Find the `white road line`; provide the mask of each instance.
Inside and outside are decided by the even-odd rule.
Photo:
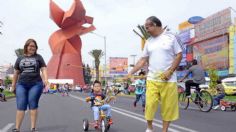
[[[0,129],[0,132],[7,132],[14,124],[15,123],[11,123],[7,124],[3,129]]]
[[[199,131],[193,130],[185,127],[179,126],[181,125],[176,125],[172,123],[170,126],[170,127],[174,127],[185,131],[192,132],[197,132]],[[119,107],[113,107],[115,106],[111,107],[114,109],[118,109],[117,110],[125,112],[130,114],[144,118],[146,118],[144,116],[133,112],[118,108]],[[154,119],[153,121],[160,123],[162,123],[162,121],[160,120]]]
[[[146,119],[145,121],[144,116],[136,113],[132,112],[122,109],[121,109],[117,107],[112,107],[113,109],[111,110],[117,113],[119,113],[123,115],[128,116],[130,117],[146,123]],[[173,124],[171,124],[171,127],[174,127],[185,131],[192,132],[196,132],[198,131],[194,130],[188,128]],[[153,125],[156,126],[160,128],[162,128],[162,121],[160,120],[154,119],[155,122],[154,121]],[[71,95],[70,96],[72,97],[82,101],[84,101],[86,100],[82,98],[77,96]],[[169,128],[169,131],[176,132],[180,132],[180,131],[173,129],[174,128]],[[155,123],[156,121],[158,123]],[[159,123],[161,124],[156,124]],[[134,115],[136,116],[133,116]]]

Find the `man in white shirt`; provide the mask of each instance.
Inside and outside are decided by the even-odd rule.
[[[148,17],[145,23],[145,27],[147,31],[151,36],[146,43],[143,51],[142,56],[132,70],[128,73],[127,78],[128,78],[133,74],[139,70],[147,63],[149,64],[148,69],[146,92],[146,100],[145,113],[145,117],[147,121],[147,128],[146,132],[153,132],[152,122],[155,117],[155,114],[157,110],[158,105],[160,102],[162,106],[161,109],[161,114],[163,122],[163,132],[167,132],[170,122],[178,119],[179,117],[178,99],[177,84],[176,86],[177,79],[175,71],[179,64],[182,58],[182,44],[178,40],[175,35],[171,33],[166,31],[162,28],[162,24],[160,20],[154,16]]]

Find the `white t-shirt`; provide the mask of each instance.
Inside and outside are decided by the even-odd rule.
[[[175,35],[169,32],[164,31],[163,33],[156,37],[150,37],[146,42],[142,55],[142,57],[149,57],[149,64],[148,69],[149,71],[147,76],[147,80],[152,80],[160,82],[165,82],[160,79],[160,74],[161,74],[169,68],[170,68],[175,58],[178,53],[182,52],[182,43],[178,40],[177,39]],[[176,82],[177,80],[176,73],[174,72],[168,82]]]

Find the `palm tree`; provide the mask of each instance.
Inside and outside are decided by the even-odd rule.
[[[3,23],[4,22],[0,21],[0,27],[2,27]],[[2,32],[0,30],[0,35],[2,35]]]
[[[17,57],[22,56],[23,56],[24,52],[24,49],[19,48],[15,50],[15,52],[17,56]]]
[[[146,40],[150,37],[150,34],[148,33],[147,32],[144,26],[145,25],[139,25],[137,26],[141,33],[143,35],[139,35],[141,34],[139,33],[135,30],[133,28],[133,30],[137,36],[138,35],[141,39],[141,49],[143,50]],[[166,27],[165,25],[164,30],[167,29],[167,25]]]
[[[89,54],[94,58],[96,73],[96,80],[99,80],[99,71],[100,59],[104,54],[104,52],[103,51],[98,49],[95,49],[89,52]]]

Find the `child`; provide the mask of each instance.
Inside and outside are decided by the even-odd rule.
[[[105,98],[106,98],[104,94],[102,93],[102,89],[101,82],[96,80],[95,81],[93,85],[93,91],[90,96],[86,98],[86,102],[92,101],[91,102],[91,107],[93,111],[95,123],[95,128],[98,128],[99,113],[99,109],[104,110],[102,111],[106,111],[106,116],[109,122],[107,123],[111,124],[113,123],[111,117],[111,108],[109,104],[105,104],[103,103]]]
[[[0,101],[6,101],[6,98],[4,93],[3,92],[4,90],[1,86],[0,91]]]
[[[145,90],[146,92],[145,87],[146,84],[145,79],[145,74],[142,70],[140,73],[139,71],[139,77],[141,78],[135,81],[135,85],[136,91],[135,89],[136,98],[133,104],[134,106],[135,108],[137,103],[140,99],[141,97],[143,110],[144,112],[145,108]]]
[[[213,107],[211,108],[215,109],[219,108],[220,100],[224,98],[225,96],[225,91],[223,85],[222,85],[220,80],[217,80],[217,83],[216,88],[217,94],[213,99]]]

